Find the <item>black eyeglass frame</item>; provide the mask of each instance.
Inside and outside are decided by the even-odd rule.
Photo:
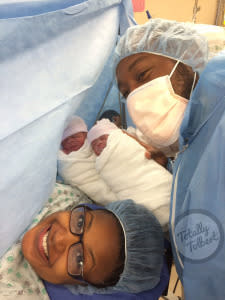
[[[92,209],[85,205],[79,205],[77,206],[76,206],[71,209],[69,223],[69,227],[71,234],[75,235],[80,236],[80,241],[75,243],[71,245],[68,251],[69,254],[69,252],[71,247],[80,243],[81,244],[83,249],[83,252],[84,254],[83,239],[85,224],[85,218],[86,210],[92,210]],[[71,227],[71,222],[72,212],[79,208],[83,208],[84,210],[84,217],[83,232],[79,234],[72,232]],[[71,274],[68,270],[68,257],[67,259],[67,271],[68,275],[74,279],[75,279],[84,283],[88,284],[88,282],[84,280],[83,275],[83,265],[82,267],[82,271],[80,275],[75,275]]]

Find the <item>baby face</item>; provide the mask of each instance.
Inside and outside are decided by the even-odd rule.
[[[114,116],[112,117],[112,121],[118,128],[122,128],[122,124],[121,117],[119,116]]]
[[[78,151],[83,145],[87,136],[87,132],[79,132],[77,133],[72,135],[63,140],[61,144],[62,145],[62,149],[65,154],[68,154],[74,151]]]
[[[107,140],[109,135],[108,134],[104,134],[106,135],[103,135],[96,139],[92,141],[91,145],[93,150],[97,157],[98,156],[102,153],[102,152],[106,146],[107,144]]]

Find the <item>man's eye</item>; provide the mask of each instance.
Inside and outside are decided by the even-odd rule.
[[[143,81],[146,77],[146,75],[148,71],[149,70],[147,70],[142,72],[138,74],[137,75],[136,79],[139,83],[139,81]]]
[[[84,216],[80,216],[77,223],[77,227],[79,228],[83,228],[84,224]]]

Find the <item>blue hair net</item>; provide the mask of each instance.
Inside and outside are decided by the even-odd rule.
[[[131,200],[124,200],[122,201],[116,201],[107,205],[106,209],[112,212],[119,220],[123,229],[125,237],[125,263],[123,271],[118,282],[113,286],[102,288],[97,288],[91,285],[86,286],[76,285],[77,286],[66,285],[74,294],[110,294],[114,292],[122,292],[137,293],[154,288],[160,280],[160,273],[162,268],[163,262],[164,242],[162,229],[158,221],[150,211],[141,205],[135,203]]]
[[[185,23],[161,19],[152,19],[143,25],[131,26],[121,38],[115,50],[115,68],[120,60],[127,56],[141,52],[147,52],[162,55],[177,60],[179,60],[185,64],[191,66],[194,71],[201,72],[204,68],[208,60],[208,44],[206,38],[198,33],[194,27],[195,25],[191,23]]]

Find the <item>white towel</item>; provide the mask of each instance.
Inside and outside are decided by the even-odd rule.
[[[131,199],[140,204],[144,205],[153,212],[158,219],[165,231],[169,221],[170,196],[172,181],[172,175],[164,168],[153,160],[149,160],[145,158],[145,149],[136,141],[118,129],[109,134],[106,148],[103,151],[96,159],[96,169],[107,184],[117,196],[119,200],[127,199]]]
[[[146,144],[159,149],[161,151],[168,157],[175,157],[177,153],[179,148],[179,144],[177,140],[174,144],[173,144],[169,146],[160,148],[152,143],[153,142],[150,142],[149,138],[143,135],[141,131],[137,128],[131,127],[131,126],[127,128],[127,132]]]
[[[59,175],[63,178],[64,182],[72,186],[78,187],[81,190],[93,200],[101,204],[106,204],[113,201],[117,200],[116,196],[101,178],[95,168],[95,163],[96,157],[86,139],[84,145],[77,151],[72,152],[67,155],[62,151],[60,149],[58,156],[58,169]]]

